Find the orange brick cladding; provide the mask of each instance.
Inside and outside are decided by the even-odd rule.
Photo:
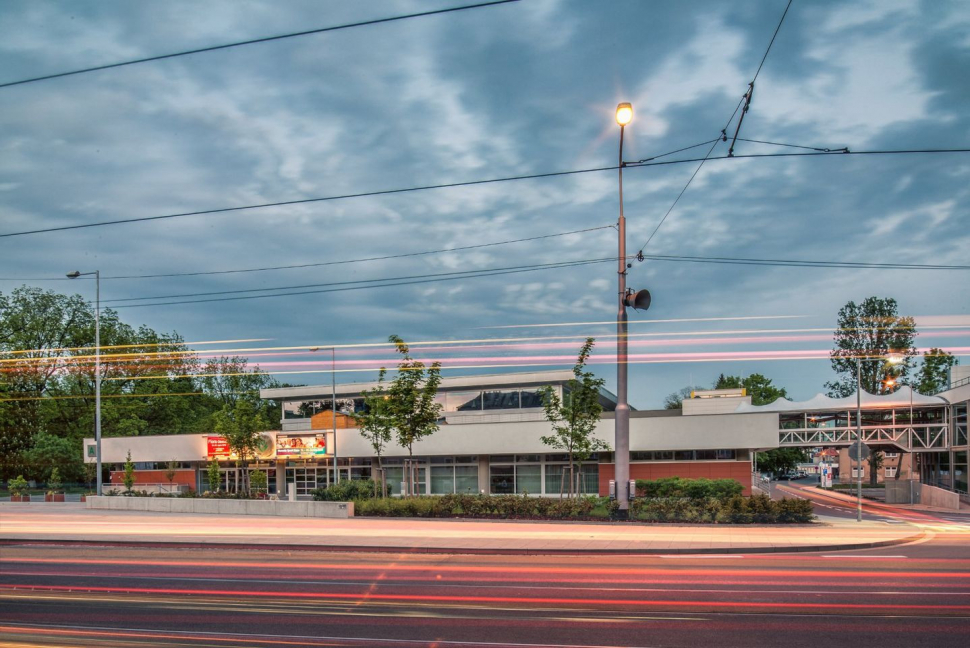
[[[744,496],[751,496],[751,464],[746,461],[719,461],[715,462],[670,462],[630,463],[630,479],[653,480],[669,477],[719,479],[734,479],[742,485]],[[609,480],[614,479],[614,464],[599,464],[599,492],[601,496],[607,495],[609,490]]]
[[[135,482],[135,486],[153,484],[168,484],[169,482],[166,476],[167,470],[137,470],[134,472]],[[196,474],[195,470],[189,469],[178,469],[176,473],[175,477],[172,483],[181,485],[188,486],[194,489],[196,486]],[[113,486],[118,486],[123,488],[124,471],[112,471],[110,475],[110,484]]]

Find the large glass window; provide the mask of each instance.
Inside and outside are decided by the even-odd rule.
[[[438,495],[450,494],[454,492],[455,477],[454,472],[454,466],[443,466],[433,465],[431,468],[431,494]]]
[[[476,494],[479,493],[478,465],[455,465],[455,492]]]
[[[444,394],[445,398],[445,412],[457,412],[480,411],[482,408],[482,395],[480,391],[468,391],[464,392],[448,392]]]
[[[543,408],[543,402],[541,394],[538,390],[522,390],[520,396],[521,408]]]
[[[514,485],[515,465],[490,465],[490,493],[495,494],[509,494],[514,493]]]
[[[968,444],[968,408],[967,404],[959,404],[953,407],[954,431],[954,446],[964,446]]]
[[[542,492],[541,465],[519,465],[515,466],[515,492],[520,494],[524,493],[539,494]]]
[[[485,391],[483,394],[483,410],[497,410],[520,409],[519,390],[502,390],[500,391]]]
[[[953,479],[954,489],[959,492],[968,493],[968,464],[968,450],[954,452],[953,475]]]

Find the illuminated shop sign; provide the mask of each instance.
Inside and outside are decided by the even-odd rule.
[[[278,434],[276,441],[276,453],[278,457],[296,457],[309,458],[326,455],[326,434],[300,435],[286,435]]]
[[[207,458],[212,459],[226,459],[230,458],[230,449],[227,441],[224,437],[214,436],[206,437],[207,443]]]

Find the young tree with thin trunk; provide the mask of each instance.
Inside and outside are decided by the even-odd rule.
[[[386,497],[387,493],[386,477],[382,459],[383,453],[392,438],[393,422],[390,410],[390,397],[384,382],[386,374],[386,368],[382,367],[379,373],[377,385],[373,390],[366,390],[362,392],[365,405],[364,411],[352,415],[358,425],[361,436],[369,441],[378,459],[379,482],[382,497]]]
[[[398,336],[392,334],[389,338],[403,358],[398,365],[398,372],[391,384],[388,395],[386,412],[392,427],[396,432],[398,444],[408,450],[408,463],[406,479],[406,494],[411,496],[414,485],[413,445],[438,430],[438,422],[442,407],[435,399],[440,382],[440,362],[434,361],[429,368],[423,362],[411,358],[408,345]]]
[[[542,388],[541,393],[546,417],[553,429],[553,434],[541,437],[542,442],[552,448],[567,452],[569,460],[569,483],[568,493],[571,498],[574,493],[574,475],[575,463],[588,460],[593,452],[611,448],[606,442],[593,436],[603,408],[599,401],[599,392],[605,381],[595,377],[592,372],[584,371],[595,340],[588,337],[581,349],[573,371],[574,377],[565,384],[563,398],[550,386]]]

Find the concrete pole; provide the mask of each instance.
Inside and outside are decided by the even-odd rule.
[[[857,493],[857,522],[862,521],[862,436],[861,409],[861,357],[856,357],[857,371],[857,438],[859,454],[858,453]]]
[[[334,454],[333,456],[335,472],[335,483],[339,483],[340,479],[339,470],[337,450],[337,428],[336,409],[335,372],[335,347],[331,347],[332,357],[332,414],[334,441]]]
[[[618,232],[618,303],[617,326],[617,402],[615,412],[615,451],[614,455],[616,495],[619,508],[619,517],[624,518],[628,516],[629,500],[628,492],[629,472],[629,428],[630,410],[628,402],[628,325],[626,305],[626,258],[625,219],[623,207],[623,147],[624,127],[621,123],[620,128],[619,157],[619,209]]]
[[[96,279],[96,357],[95,380],[96,402],[95,423],[97,478],[97,494],[101,496],[103,490],[101,436],[101,378],[100,347],[100,278],[99,269],[94,272]]]

